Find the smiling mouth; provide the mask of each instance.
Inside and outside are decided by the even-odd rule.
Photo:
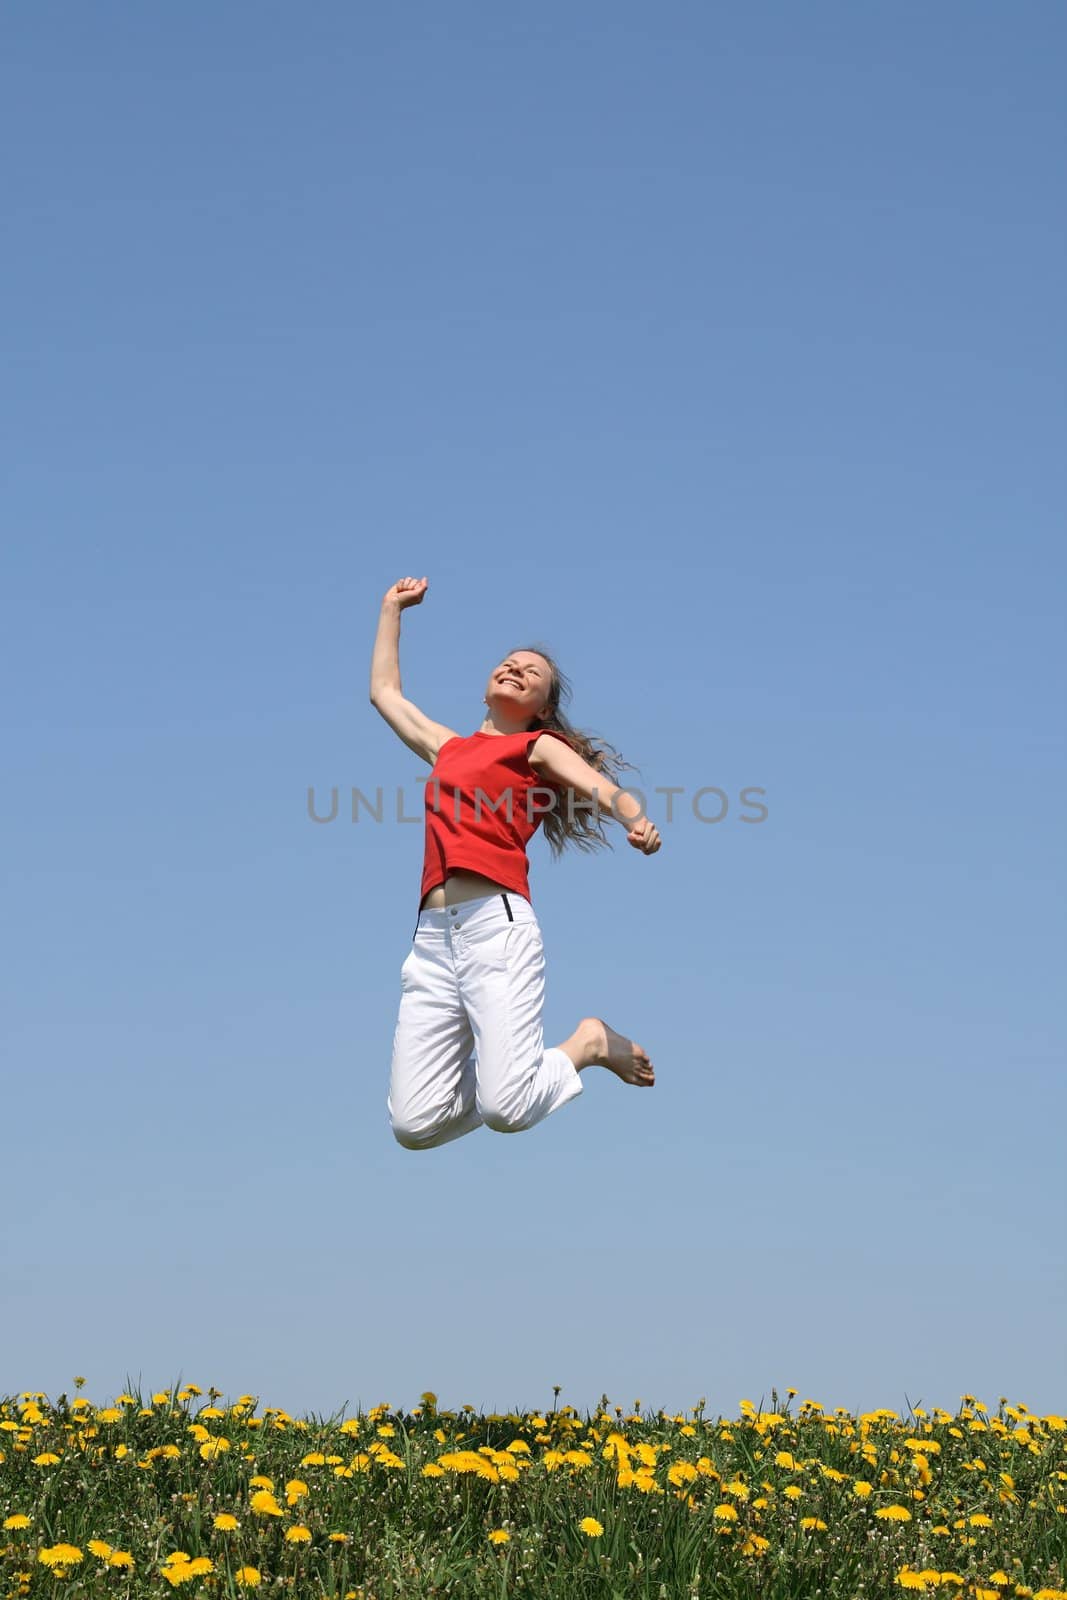
[[[516,679],[509,677],[499,680],[503,683],[510,683],[517,687],[522,688],[522,684]]]

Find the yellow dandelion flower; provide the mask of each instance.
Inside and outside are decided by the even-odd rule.
[[[488,1535],[488,1541],[494,1544],[502,1544],[508,1542],[511,1536],[507,1530],[501,1529],[494,1529]]]
[[[50,1466],[58,1464],[61,1460],[60,1456],[52,1452],[42,1452],[33,1458],[33,1464],[40,1466]]]
[[[85,1554],[74,1544],[52,1544],[42,1550],[38,1550],[37,1555],[38,1562],[43,1562],[47,1566],[77,1566],[78,1562],[85,1560]]]
[[[803,1490],[797,1485],[789,1485],[784,1489],[783,1494],[786,1498],[795,1500],[802,1496]]]
[[[109,1558],[112,1552],[112,1547],[104,1541],[96,1539],[89,1539],[87,1547],[90,1553],[105,1561]]]
[[[113,1550],[108,1558],[107,1565],[119,1569],[132,1569],[135,1564],[131,1553],[123,1550]]]
[[[996,1589],[989,1589],[982,1587],[976,1587],[975,1592],[975,1600],[1000,1600],[999,1591]]]
[[[123,1412],[115,1407],[102,1409],[95,1413],[97,1420],[105,1424],[110,1425],[114,1424],[122,1420]]]
[[[215,1529],[222,1532],[230,1532],[239,1529],[239,1522],[235,1515],[223,1512],[214,1514],[213,1521]]]
[[[81,1562],[84,1558],[83,1551],[78,1547],[65,1543],[60,1543],[54,1546],[41,1549],[38,1553],[38,1561],[54,1570],[64,1569]]]
[[[178,1587],[186,1583],[195,1581],[196,1575],[193,1571],[191,1561],[187,1558],[183,1560],[171,1560],[161,1568],[163,1578],[173,1587]]]
[[[586,1517],[581,1520],[578,1526],[581,1531],[591,1538],[597,1538],[603,1535],[604,1529],[601,1523],[592,1517]]]
[[[903,1522],[911,1520],[912,1513],[906,1507],[895,1504],[880,1508],[875,1511],[876,1518]]]
[[[300,1499],[308,1496],[309,1492],[308,1484],[303,1480],[293,1478],[285,1484],[286,1504],[291,1507]]]
[[[994,1525],[992,1517],[984,1513],[977,1513],[970,1516],[969,1521],[971,1526],[985,1528],[993,1527]]]
[[[445,1475],[443,1468],[435,1463],[428,1463],[422,1467],[421,1475],[425,1477],[441,1477]]]
[[[801,1519],[800,1524],[801,1528],[806,1530],[827,1531],[827,1524],[822,1520],[813,1516],[809,1516]]]
[[[769,1548],[770,1541],[766,1538],[754,1533],[749,1533],[740,1547],[740,1554],[747,1556],[759,1556],[764,1554]]]
[[[283,1512],[274,1495],[267,1490],[261,1489],[252,1495],[250,1502],[250,1507],[257,1515],[282,1517]]]
[[[732,1523],[738,1521],[738,1513],[735,1507],[728,1503],[723,1503],[716,1506],[713,1512],[713,1518],[719,1521]]]
[[[274,1487],[273,1479],[263,1475],[257,1475],[250,1478],[249,1483],[249,1487],[256,1490],[262,1489],[269,1492],[273,1491]]]
[[[677,1487],[698,1477],[697,1467],[688,1461],[680,1461],[673,1464],[668,1470],[667,1477],[672,1486]]]
[[[230,1440],[222,1436],[207,1440],[199,1446],[199,1455],[206,1461],[214,1459],[219,1455],[228,1452],[231,1447]]]
[[[896,1574],[896,1581],[899,1586],[906,1589],[924,1591],[927,1587],[927,1580],[921,1572],[906,1566]]]
[[[25,1514],[18,1513],[10,1516],[5,1519],[2,1526],[5,1531],[16,1531],[30,1527],[31,1520],[29,1516]]]
[[[241,1566],[234,1575],[237,1585],[243,1588],[253,1588],[258,1587],[262,1580],[261,1572],[253,1566]]]
[[[797,1470],[797,1463],[794,1457],[790,1452],[780,1451],[775,1455],[775,1464],[787,1470]]]
[[[292,1526],[286,1531],[285,1538],[286,1542],[295,1543],[293,1544],[310,1542],[312,1536],[310,1531],[306,1525],[297,1524]]]

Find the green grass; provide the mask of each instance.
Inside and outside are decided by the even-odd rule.
[[[604,1399],[597,1411],[493,1414],[439,1411],[432,1395],[407,1414],[380,1407],[354,1417],[295,1417],[248,1396],[222,1406],[218,1392],[189,1386],[146,1397],[129,1392],[110,1406],[24,1394],[0,1402],[0,1597],[294,1594],[312,1600],[406,1600],[449,1595],[465,1600],[526,1596],[540,1600],[808,1600],[848,1600],[926,1592],[989,1600],[1002,1596],[1067,1597],[1067,1426],[1002,1400],[994,1416],[968,1395],[957,1412],[826,1412],[817,1402],[773,1399],[767,1411],[742,1402],[738,1418],[625,1411]]]

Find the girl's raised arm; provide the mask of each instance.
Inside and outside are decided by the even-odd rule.
[[[432,766],[442,745],[449,739],[457,736],[454,730],[429,718],[402,694],[399,663],[400,614],[404,609],[421,603],[428,588],[428,580],[405,577],[390,588],[383,598],[372,658],[370,690],[370,701],[404,743]]]

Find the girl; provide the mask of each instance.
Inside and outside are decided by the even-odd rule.
[[[543,1048],[544,956],[539,925],[529,898],[527,844],[543,818],[549,843],[558,855],[567,841],[588,849],[607,842],[589,812],[603,803],[626,825],[628,842],[648,856],[660,849],[661,838],[636,801],[605,776],[625,764],[613,749],[573,728],[559,709],[570,688],[552,660],[538,649],[513,650],[490,675],[485,692],[486,715],[478,731],[466,737],[432,720],[402,694],[399,666],[400,612],[423,601],[429,580],[405,577],[384,595],[372,660],[370,700],[405,744],[432,765],[426,792],[425,848],[418,921],[410,951],[401,967],[401,1001],[393,1045],[388,1106],[393,1134],[408,1149],[426,1149],[456,1139],[483,1124],[496,1132],[518,1132],[532,1126],[582,1092],[581,1071],[599,1063],[630,1085],[653,1086],[654,1068],[644,1049],[595,1017],[585,1017],[562,1045]]]

